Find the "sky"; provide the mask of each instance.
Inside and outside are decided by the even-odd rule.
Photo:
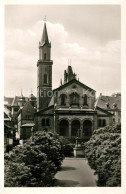
[[[51,58],[53,61],[53,89],[59,86],[61,77],[63,79],[64,70],[68,68],[68,59],[71,59],[71,64],[74,72],[79,76],[79,80],[86,85],[97,91],[97,94],[102,93],[105,95],[109,95],[113,93],[121,91],[121,16],[121,12],[120,5],[5,5],[5,44],[4,83],[4,91],[6,96],[20,95],[22,89],[24,95],[28,96],[31,92],[31,89],[36,96],[37,92],[37,66],[36,66],[39,55],[38,47],[42,34],[45,16],[46,16],[46,20],[48,35],[52,45],[51,54]]]

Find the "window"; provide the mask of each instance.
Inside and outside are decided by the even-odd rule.
[[[109,106],[109,103],[105,103],[107,108],[111,108]]]
[[[66,95],[65,94],[61,94],[60,99],[61,97],[61,105],[66,105]]]
[[[70,96],[70,104],[73,105],[79,105],[79,95],[76,93],[72,93]]]
[[[17,112],[18,110],[17,106],[15,109],[14,107],[14,111]]]
[[[115,103],[113,103],[113,107],[114,109],[117,108],[117,104]]]
[[[42,126],[45,126],[45,119],[42,119]]]
[[[84,98],[84,105],[88,105],[87,102],[87,95],[85,93]]]
[[[115,122],[115,118],[113,118],[113,122]]]
[[[98,122],[98,126],[101,127],[102,127],[106,126],[106,120],[104,119],[99,119]]]
[[[44,84],[47,84],[47,74],[44,74]]]
[[[46,126],[50,126],[50,120],[48,119],[46,119]]]
[[[26,115],[26,119],[32,119],[32,116],[30,115]]]
[[[99,119],[98,122],[98,126],[101,127],[101,119]]]
[[[46,60],[46,53],[44,53],[44,60]]]
[[[42,119],[42,126],[50,126],[50,120],[48,119]]]
[[[106,126],[106,121],[107,120],[103,119],[103,123],[102,126]]]

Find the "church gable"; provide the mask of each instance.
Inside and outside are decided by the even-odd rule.
[[[93,92],[97,92],[96,91],[89,87],[79,81],[75,79],[72,80],[68,82],[53,90],[55,93],[55,91],[59,91],[65,88],[67,88],[71,85],[74,84],[79,86],[87,91]]]
[[[67,107],[65,108],[72,107],[80,107],[93,109],[94,108],[95,96],[95,91],[90,88],[87,88],[89,87],[82,84],[82,83],[76,80],[71,80],[71,81],[61,86],[55,90],[54,91],[54,103],[55,101],[58,108],[63,107]]]

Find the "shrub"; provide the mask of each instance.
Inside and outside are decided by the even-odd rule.
[[[62,145],[59,139],[55,138],[54,139],[53,133],[49,132],[50,133],[44,132],[37,132],[34,136],[34,143],[37,147],[38,144],[40,150],[47,155],[47,160],[53,161],[52,162],[55,166],[58,169],[56,170],[60,169],[61,164],[64,158],[63,150]]]
[[[102,128],[95,130],[90,140],[86,143],[85,144],[85,153],[88,160],[90,166],[95,170],[97,175],[98,175],[98,180],[97,184],[100,186],[120,186],[121,184],[121,159],[120,161],[121,155],[121,143],[120,128],[107,126],[107,127]]]
[[[28,186],[33,187],[31,186],[37,187],[48,186],[52,186],[55,174],[60,167],[63,159],[64,157],[61,144],[58,140],[53,137],[53,134],[48,133],[44,132],[36,132],[34,136],[34,142],[29,141],[27,142],[22,146],[16,146],[13,150],[13,151],[8,154],[5,154],[5,186],[8,187],[24,187]]]
[[[65,157],[69,157],[73,156],[73,149],[75,146],[75,144],[72,144],[70,140],[65,138],[64,138],[60,139],[60,140],[62,144],[63,153]]]

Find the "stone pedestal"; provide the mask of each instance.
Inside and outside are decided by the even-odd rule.
[[[74,157],[84,157],[84,148],[82,147],[76,147],[72,149],[74,150]]]
[[[20,146],[21,145],[23,145],[23,140],[21,138],[19,141]]]

